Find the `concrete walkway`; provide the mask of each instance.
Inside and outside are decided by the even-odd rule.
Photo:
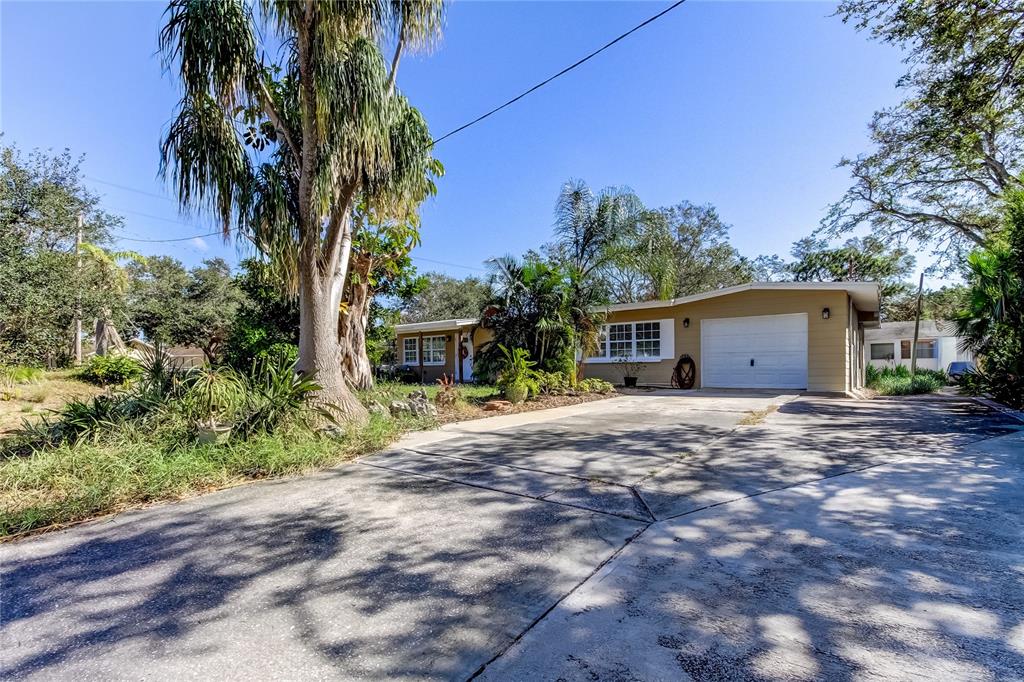
[[[0,675],[7,679],[394,679],[713,679],[1024,679],[1024,440],[1008,418],[969,402],[855,402],[785,395],[700,392],[638,395],[569,408],[458,424],[405,439],[397,448],[318,475],[243,487],[0,546]],[[749,416],[779,407],[755,425]]]

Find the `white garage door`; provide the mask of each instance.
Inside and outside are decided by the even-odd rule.
[[[807,388],[807,339],[808,319],[806,313],[795,314],[712,319],[704,319],[701,324],[702,385],[706,387],[729,388]]]

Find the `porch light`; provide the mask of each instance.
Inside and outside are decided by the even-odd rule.
[[[684,318],[683,323],[684,328],[688,328],[690,325],[690,319],[687,317],[688,318]]]
[[[830,319],[830,308],[826,307],[822,309],[822,319],[826,320]]]

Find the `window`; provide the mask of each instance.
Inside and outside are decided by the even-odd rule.
[[[423,337],[423,352],[424,356],[423,363],[426,365],[443,365],[445,362],[445,349],[446,341],[444,336]]]
[[[874,343],[870,345],[871,359],[873,360],[890,360],[894,359],[894,343]]]
[[[417,338],[411,337],[407,337],[403,339],[403,363],[409,365],[418,365]]]
[[[931,359],[936,358],[936,344],[934,340],[926,340],[924,341],[919,341],[917,345],[917,355],[918,359]]]
[[[660,340],[660,322],[636,323],[635,328],[636,345],[634,356],[640,358],[660,358],[661,353]]]
[[[660,359],[662,351],[662,321],[650,321],[652,322],[616,323],[606,325],[601,329],[596,354],[590,357],[602,361],[614,360],[620,358],[647,359]]]
[[[919,340],[917,346],[917,359],[931,359],[936,357],[936,345],[935,340]],[[901,359],[911,359],[911,340],[903,340],[901,343]]]
[[[609,356],[613,358],[625,357],[629,357],[633,355],[633,324],[615,324],[609,325]]]

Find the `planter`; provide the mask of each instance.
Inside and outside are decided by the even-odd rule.
[[[216,425],[214,426],[200,426],[197,431],[197,436],[200,443],[207,444],[221,444],[227,442],[231,432],[232,426],[228,425]]]
[[[522,403],[528,396],[528,388],[524,385],[516,384],[505,387],[504,395],[511,403],[515,404]]]
[[[624,377],[623,380],[625,387],[629,388],[633,388],[637,386],[638,377]]]

